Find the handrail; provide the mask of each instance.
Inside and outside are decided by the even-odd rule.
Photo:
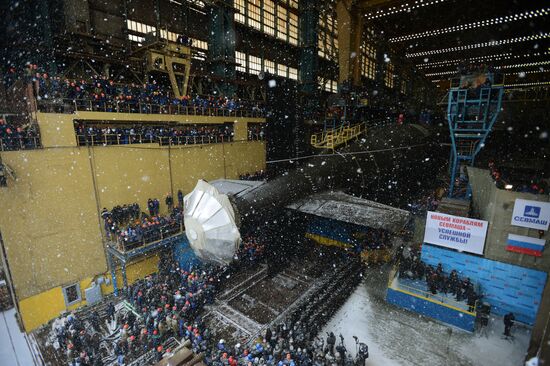
[[[405,285],[398,281],[399,271],[396,270],[394,274],[393,279],[391,276],[389,282],[388,287],[394,290],[400,291],[406,291],[414,295],[437,302],[445,306],[450,306],[460,311],[470,314],[475,315],[477,307],[477,299],[474,307],[474,311],[470,313],[468,303],[456,301],[452,298],[446,297],[439,293],[434,294],[428,291],[426,291],[413,287]]]
[[[40,141],[40,137],[36,136],[28,137],[4,137],[0,138],[0,151],[4,152],[5,151],[10,151],[27,150],[38,149],[42,147]]]
[[[86,135],[78,134],[76,136],[78,146],[85,146],[89,145],[94,146],[122,145],[145,144],[157,144],[161,146],[186,145],[195,145],[219,143],[226,143],[244,141],[265,141],[265,136],[258,134],[253,134],[249,135],[247,140],[235,140],[233,136],[220,135],[198,136],[155,136],[140,134],[84,134]]]
[[[142,234],[140,240],[129,240],[128,237],[122,237],[119,235],[115,236],[116,241],[110,240],[112,243],[116,243],[116,246],[119,251],[124,252],[128,251],[127,247],[131,247],[133,249],[144,246],[148,244],[170,238],[178,235],[184,232],[184,225],[180,222],[178,226],[177,223],[171,224],[167,224],[162,226],[157,230],[146,235]],[[173,230],[177,227],[177,231]]]
[[[333,149],[338,146],[346,143],[352,139],[357,137],[368,130],[365,122],[351,126],[349,125],[343,125],[335,129],[331,129],[320,133],[314,134],[311,137],[311,145],[318,148],[324,148]]]
[[[217,116],[222,117],[247,117],[251,118],[260,117],[265,117],[265,113],[261,110],[253,108],[235,108],[233,109],[225,107],[208,107],[188,105],[187,106],[169,103],[165,104],[148,103],[133,101],[122,101],[79,99],[60,99],[44,100],[38,101],[38,110],[47,113],[73,113],[79,111],[84,111],[119,113],[156,114],[183,115]]]

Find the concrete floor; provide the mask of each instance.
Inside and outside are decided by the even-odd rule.
[[[337,337],[341,333],[345,339],[346,348],[354,354],[355,350],[354,335],[369,346],[370,357],[365,365],[372,366],[407,366],[411,365],[434,366],[519,366],[524,364],[524,356],[527,349],[530,335],[530,329],[517,327],[513,328],[514,341],[511,342],[502,338],[503,327],[502,318],[492,318],[489,325],[487,335],[471,334],[436,322],[421,316],[387,304],[384,299],[388,268],[371,268],[366,271],[364,281],[340,310],[329,322],[321,334],[326,338],[325,331],[333,331]]]

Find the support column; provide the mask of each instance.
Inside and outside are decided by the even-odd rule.
[[[318,29],[319,9],[316,0],[300,0],[299,5],[300,21],[299,36],[301,51],[299,71],[300,73],[300,90],[302,98],[303,110],[303,116],[305,120],[310,120],[314,118],[319,108],[318,87],[317,79],[318,73]]]
[[[339,84],[347,82],[354,86],[361,86],[361,66],[360,62],[362,33],[363,23],[363,18],[361,9],[350,0],[339,0],[336,6],[338,29],[339,57]]]
[[[114,296],[118,296],[118,288],[116,274],[116,269],[114,265],[112,256],[108,251],[106,252],[107,256],[107,260],[109,269],[111,273],[111,278],[113,285]]]
[[[235,28],[233,0],[219,0],[209,7],[209,18],[210,24],[209,28],[208,49],[210,68],[210,73],[214,78],[217,83],[222,94],[226,96],[233,96],[235,92],[236,66],[235,57]]]

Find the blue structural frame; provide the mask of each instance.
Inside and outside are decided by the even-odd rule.
[[[461,88],[460,85],[462,81],[451,86],[448,96],[447,117],[452,144],[450,160],[450,179],[449,197],[460,198],[455,193],[456,186],[455,182],[462,164],[473,165],[476,157],[482,148],[501,110],[504,85],[494,85],[494,74],[489,73],[485,75],[489,82],[484,84],[477,88]]]
[[[118,249],[114,243],[109,243],[106,245],[107,253],[107,260],[113,283],[114,295],[118,296],[119,292],[116,275],[116,271],[115,260],[118,260],[120,263],[123,282],[123,288],[127,290],[128,286],[126,271],[126,264],[130,261],[135,258],[157,250],[174,247],[172,246],[187,239],[184,232],[179,234],[175,235],[128,251],[122,251]]]

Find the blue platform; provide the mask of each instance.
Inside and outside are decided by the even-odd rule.
[[[477,256],[446,249],[423,243],[421,257],[424,262],[435,267],[438,263],[442,264],[444,272],[448,273],[453,269],[457,269],[461,278],[468,277],[479,286],[483,297],[482,301],[490,303],[492,307],[492,314],[503,315],[509,312],[514,313],[516,320],[530,325],[534,324],[548,275],[544,272],[491,260]]]
[[[182,268],[188,271],[194,266],[200,263],[200,260],[196,256],[194,252],[190,246],[187,238],[184,234],[183,237],[174,245],[173,250],[173,255],[180,268]]]
[[[397,306],[426,316],[469,332],[473,332],[475,324],[475,314],[440,303],[434,300],[399,289],[395,289],[390,287],[387,291],[386,298],[387,302]]]

